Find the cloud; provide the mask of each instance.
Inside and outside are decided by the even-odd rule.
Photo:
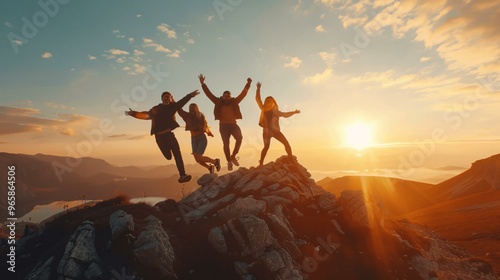
[[[71,128],[62,128],[58,130],[61,135],[68,136],[73,136],[75,135],[75,131]]]
[[[215,17],[212,15],[208,17],[208,20],[209,22],[213,20],[212,19]]]
[[[88,55],[89,60],[92,60],[90,61],[95,60],[98,58],[96,56]]]
[[[10,22],[5,22],[4,25],[10,28],[14,27],[13,26]]]
[[[41,57],[45,59],[49,59],[53,57],[52,53],[48,52],[44,52],[46,53],[43,53]]]
[[[334,52],[330,53],[326,52],[320,52],[318,53],[321,58],[326,64],[327,66],[331,67],[334,63],[337,56],[338,55]]]
[[[320,33],[325,31],[324,27],[322,26],[324,25],[318,25],[315,27],[315,31]]]
[[[13,41],[16,45],[21,46],[24,44],[22,41],[18,40],[13,40]]]
[[[135,41],[135,39],[131,37],[129,38],[128,39],[129,43],[134,43]]]
[[[176,49],[175,51],[174,49],[174,52],[168,55],[169,57],[176,58],[180,57],[180,51]]]
[[[0,135],[7,135],[32,132],[41,132],[47,129],[66,133],[62,135],[69,136],[68,132],[72,129],[74,133],[74,128],[81,127],[96,119],[88,116],[73,114],[59,114],[57,119],[52,119],[40,117],[36,115],[41,115],[42,111],[32,108],[25,108],[0,106]]]
[[[119,63],[124,63],[126,59],[123,57],[121,57],[117,59],[116,62]]]
[[[132,67],[127,66],[123,68],[122,69],[128,73],[130,75],[134,76],[136,75],[145,73],[147,69],[145,66],[141,65],[136,63],[137,64],[133,64]]]
[[[113,56],[116,55],[129,55],[129,52],[117,49],[113,49],[115,48],[111,49],[107,51],[105,52],[107,52],[113,55]]]
[[[195,42],[194,39],[190,38],[188,40],[187,38],[187,42],[186,40],[187,44],[191,45],[196,43]]]
[[[309,84],[316,85],[324,82],[330,79],[333,75],[333,70],[330,68],[326,68],[322,73],[318,73],[312,76],[304,78],[303,81],[305,84]]]
[[[146,53],[140,50],[135,49],[134,51],[134,55],[136,56],[140,56],[145,54]]]
[[[173,52],[169,49],[160,44],[159,44],[148,38],[143,38],[143,46],[146,47],[154,47],[156,52],[172,53],[170,52]]]
[[[113,34],[118,34],[121,32],[118,30],[113,30],[113,32],[112,30]]]
[[[299,68],[302,62],[298,57],[288,57],[286,58],[291,60],[289,62],[284,64],[285,69],[286,68],[290,68],[295,69]]]
[[[432,58],[428,57],[421,57],[419,61],[421,62],[425,62],[430,60]]]
[[[142,14],[137,14],[136,17],[138,18],[142,17]]]
[[[59,104],[51,102],[45,102],[45,106],[50,108],[66,110],[67,109],[71,110],[75,110],[75,108],[73,107],[69,107],[65,105],[61,104]]]
[[[177,38],[177,34],[176,34],[175,30],[169,28],[171,27],[167,24],[163,23],[158,26],[157,27],[158,30],[166,34],[167,34],[168,38]]]
[[[500,69],[498,63],[500,59],[500,49],[498,45],[500,34],[497,29],[500,24],[500,6],[498,2],[487,0],[461,1],[431,0],[418,0],[398,1],[384,0],[349,2],[323,0],[318,3],[329,6],[334,13],[339,13],[338,18],[342,21],[345,28],[352,26],[361,28],[369,34],[390,32],[395,39],[407,37],[414,41],[423,43],[425,47],[435,50],[445,62],[449,70],[465,72],[472,75],[496,75]]]

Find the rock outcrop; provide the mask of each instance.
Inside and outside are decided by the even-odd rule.
[[[243,279],[489,279],[496,279],[490,265],[476,258],[424,228],[389,216],[379,205],[365,198],[360,191],[345,191],[338,198],[318,187],[304,167],[287,157],[281,157],[274,162],[255,168],[241,168],[224,176],[206,175],[199,179],[200,188],[177,202],[168,200],[153,207],[142,205],[110,205],[105,208],[94,207],[77,214],[94,218],[95,224],[84,222],[75,230],[62,257],[39,258],[29,275],[34,279],[38,275],[62,276],[72,279],[109,279],[121,273],[131,275],[128,279]],[[104,245],[99,251],[90,245],[96,242]],[[125,243],[122,236],[130,236]],[[53,263],[59,264],[55,272]],[[103,212],[109,217],[103,220]]]

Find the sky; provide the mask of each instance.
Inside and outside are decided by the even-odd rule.
[[[255,100],[255,83],[262,82],[262,97],[270,95],[276,99],[282,112],[299,109],[301,113],[281,121],[282,131],[288,139],[297,158],[317,180],[349,174],[373,174],[430,182],[438,182],[461,172],[476,160],[500,153],[500,96],[499,92],[500,46],[500,2],[487,0],[470,1],[418,0],[399,1],[383,0],[342,1],[336,0],[303,1],[299,0],[253,1],[246,0],[184,1],[129,0],[83,1],[59,0],[20,1],[8,0],[0,3],[0,150],[12,153],[34,154],[39,153],[63,156],[101,158],[120,166],[143,166],[172,164],[164,159],[149,132],[151,122],[125,117],[124,110],[147,110],[159,103],[162,91],[170,91],[177,100],[194,90],[201,90],[197,75],[204,74],[208,86],[217,97],[227,89],[235,96],[241,92],[248,77],[254,79],[248,95],[240,104],[243,117],[239,122],[244,138],[239,156],[243,167],[257,165],[262,145],[262,129],[258,126],[259,110]],[[209,140],[206,156],[223,158],[222,144],[213,112],[213,105],[203,93],[192,99],[206,116],[215,136]],[[193,163],[189,133],[182,127],[176,130],[185,162]],[[265,161],[271,161],[285,153],[283,146],[274,140]]]

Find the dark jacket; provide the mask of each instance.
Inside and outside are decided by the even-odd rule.
[[[221,120],[221,106],[231,106],[233,110],[236,119],[242,119],[242,116],[239,104],[247,94],[247,93],[251,85],[247,83],[242,91],[236,98],[232,98],[228,100],[226,105],[222,97],[217,97],[213,95],[205,83],[202,86],[203,91],[210,100],[215,104],[214,111],[215,120]]]
[[[186,123],[185,130],[188,131],[208,132],[210,131],[206,120],[204,115],[202,113],[201,115],[201,119],[198,119],[194,117],[188,112],[183,110],[184,109],[179,109],[178,112],[179,114],[185,122]]]
[[[151,135],[155,134],[168,129],[172,130],[180,126],[179,125],[176,120],[175,115],[177,111],[181,108],[192,98],[190,94],[188,94],[180,100],[176,102],[165,105],[161,103],[157,105],[150,109],[148,113],[152,121],[151,131]]]

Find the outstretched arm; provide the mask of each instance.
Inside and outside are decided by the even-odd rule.
[[[174,104],[176,109],[177,110],[181,109],[184,105],[186,105],[189,100],[194,97],[198,95],[200,91],[196,90],[188,94],[180,100]]]
[[[261,110],[263,109],[263,105],[261,97],[260,89],[262,84],[259,81],[256,86],[257,86],[256,95],[256,101],[258,105]]]
[[[208,87],[205,83],[205,75],[204,77],[201,73],[198,77],[203,90],[203,91],[208,98],[214,103],[218,102],[217,101],[217,97],[214,96],[211,92]]]
[[[287,118],[293,116],[295,114],[301,113],[300,112],[300,110],[294,110],[296,111],[284,112],[279,111],[279,117],[283,117]]]
[[[243,90],[242,91],[235,99],[237,103],[240,103],[247,94],[251,84],[252,80],[251,78],[247,78],[247,82]]]
[[[126,111],[125,114],[133,117],[138,119],[147,120],[151,119],[151,118],[148,111],[144,111],[138,112],[140,111],[135,111],[129,108],[129,111]]]

